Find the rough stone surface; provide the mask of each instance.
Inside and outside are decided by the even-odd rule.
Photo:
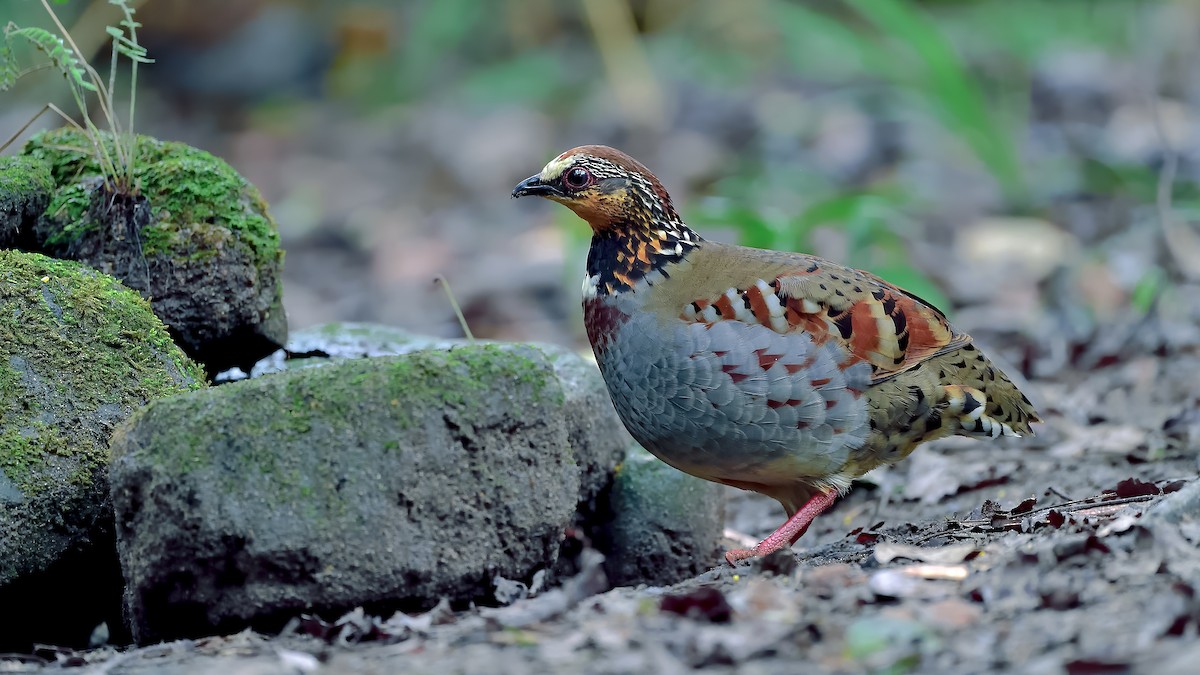
[[[568,421],[569,437],[580,471],[580,496],[577,512],[576,524],[593,539],[600,537],[611,516],[603,499],[613,482],[614,470],[621,461],[632,441],[613,408],[607,389],[595,365],[564,348],[541,344],[540,348],[551,360],[565,391],[564,414]]]
[[[136,197],[109,188],[94,157],[91,143],[77,130],[61,129],[36,135],[25,147],[24,154],[47,163],[57,186],[36,229],[35,243],[40,252],[83,261],[146,295],[181,347],[213,374],[234,366],[248,370],[252,364],[286,343],[287,329],[280,282],[282,259],[277,228],[257,190],[222,160],[187,145],[138,136],[133,172]],[[113,142],[107,139],[105,146],[113,153]]]
[[[633,444],[617,472],[610,496],[610,522],[600,547],[609,553],[606,565],[610,580],[617,585],[647,584],[660,585],[672,584],[712,568],[721,560],[721,541],[724,519],[724,499],[722,486],[683,473],[665,464],[637,445]]]
[[[598,504],[611,482],[614,470],[632,441],[613,409],[607,390],[596,366],[568,349],[554,345],[530,343],[550,359],[565,391],[564,414],[569,428],[569,440],[580,469],[581,492],[576,524],[589,534],[594,534],[608,516],[599,512],[607,505]],[[293,368],[323,365],[334,359],[350,359],[407,354],[425,349],[448,349],[471,344],[468,340],[433,338],[394,327],[361,323],[332,323],[295,331],[289,338],[286,356],[282,350],[255,365],[253,375],[259,375]]]
[[[49,171],[48,165],[34,158],[17,156],[0,156],[0,248],[26,248],[33,243],[34,226],[47,205],[54,186]]]
[[[430,348],[448,348],[452,346],[471,344],[469,340],[431,337],[392,326],[364,323],[345,322],[319,325],[297,331],[289,337],[287,349],[296,358],[313,357],[346,358],[358,358],[399,355]]]
[[[358,359],[372,357],[401,355],[424,349],[440,348],[445,349],[455,346],[470,344],[467,340],[438,338],[416,334],[397,327],[367,323],[339,322],[319,325],[291,332],[285,349],[271,354],[254,365],[249,374],[254,377],[290,369],[323,365],[331,359]]]
[[[580,473],[571,446],[567,401],[552,359],[532,346],[480,344],[385,358],[333,362],[323,367],[290,371],[159,401],[146,408],[115,433],[111,477],[121,560],[127,582],[127,604],[137,639],[144,641],[233,629],[245,625],[272,626],[303,611],[332,612],[360,605],[416,608],[430,605],[443,595],[456,602],[489,601],[495,575],[528,582],[536,571],[552,566],[578,501]]]
[[[105,600],[120,600],[107,480],[108,440],[113,427],[143,404],[158,397],[202,386],[204,374],[171,342],[166,330],[141,297],[110,278],[76,263],[51,259],[38,254],[0,250],[0,648],[32,638],[78,643],[104,618]],[[120,624],[119,612],[106,618]],[[63,602],[73,607],[64,617]]]

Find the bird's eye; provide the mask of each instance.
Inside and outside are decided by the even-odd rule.
[[[575,167],[566,172],[563,179],[564,185],[569,188],[577,190],[585,187],[590,184],[592,177],[590,173],[587,169],[580,167]]]

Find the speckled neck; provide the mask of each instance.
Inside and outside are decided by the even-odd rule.
[[[645,223],[630,223],[596,232],[592,239],[587,262],[588,281],[596,294],[611,294],[629,291],[641,280],[654,271],[667,275],[667,266],[682,261],[704,241],[701,237],[680,221]],[[585,288],[585,297],[589,294]]]

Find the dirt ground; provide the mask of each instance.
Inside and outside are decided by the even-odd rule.
[[[46,672],[63,668],[91,673],[220,673],[224,675],[306,673],[601,673],[701,671],[711,673],[877,672],[966,673],[1003,672],[1052,673],[1188,672],[1200,655],[1200,599],[1200,481],[1196,481],[1200,414],[1197,409],[1200,356],[1193,347],[1157,349],[1087,373],[1070,370],[1032,387],[1047,421],[1033,438],[991,444],[951,438],[923,448],[897,467],[873,474],[817,523],[793,551],[735,569],[723,565],[670,588],[609,588],[597,559],[582,555],[580,574],[561,587],[504,607],[453,611],[443,606],[419,616],[368,617],[356,612],[333,622],[299,618],[279,636],[244,633],[126,650],[105,648],[84,653],[42,648],[36,655],[0,657],[0,673]],[[784,517],[777,503],[731,490],[727,520],[731,542],[769,532]]]

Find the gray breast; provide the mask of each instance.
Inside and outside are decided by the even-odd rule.
[[[672,320],[666,325],[644,312],[628,311],[629,318],[616,329],[597,358],[617,410],[634,438],[666,462],[702,477],[755,481],[784,465],[795,479],[799,475],[819,477],[839,470],[852,450],[862,445],[869,431],[865,395],[871,373],[866,362],[839,369],[847,354],[831,341],[817,346],[806,333],[780,334],[760,325],[727,320],[711,324]]]

